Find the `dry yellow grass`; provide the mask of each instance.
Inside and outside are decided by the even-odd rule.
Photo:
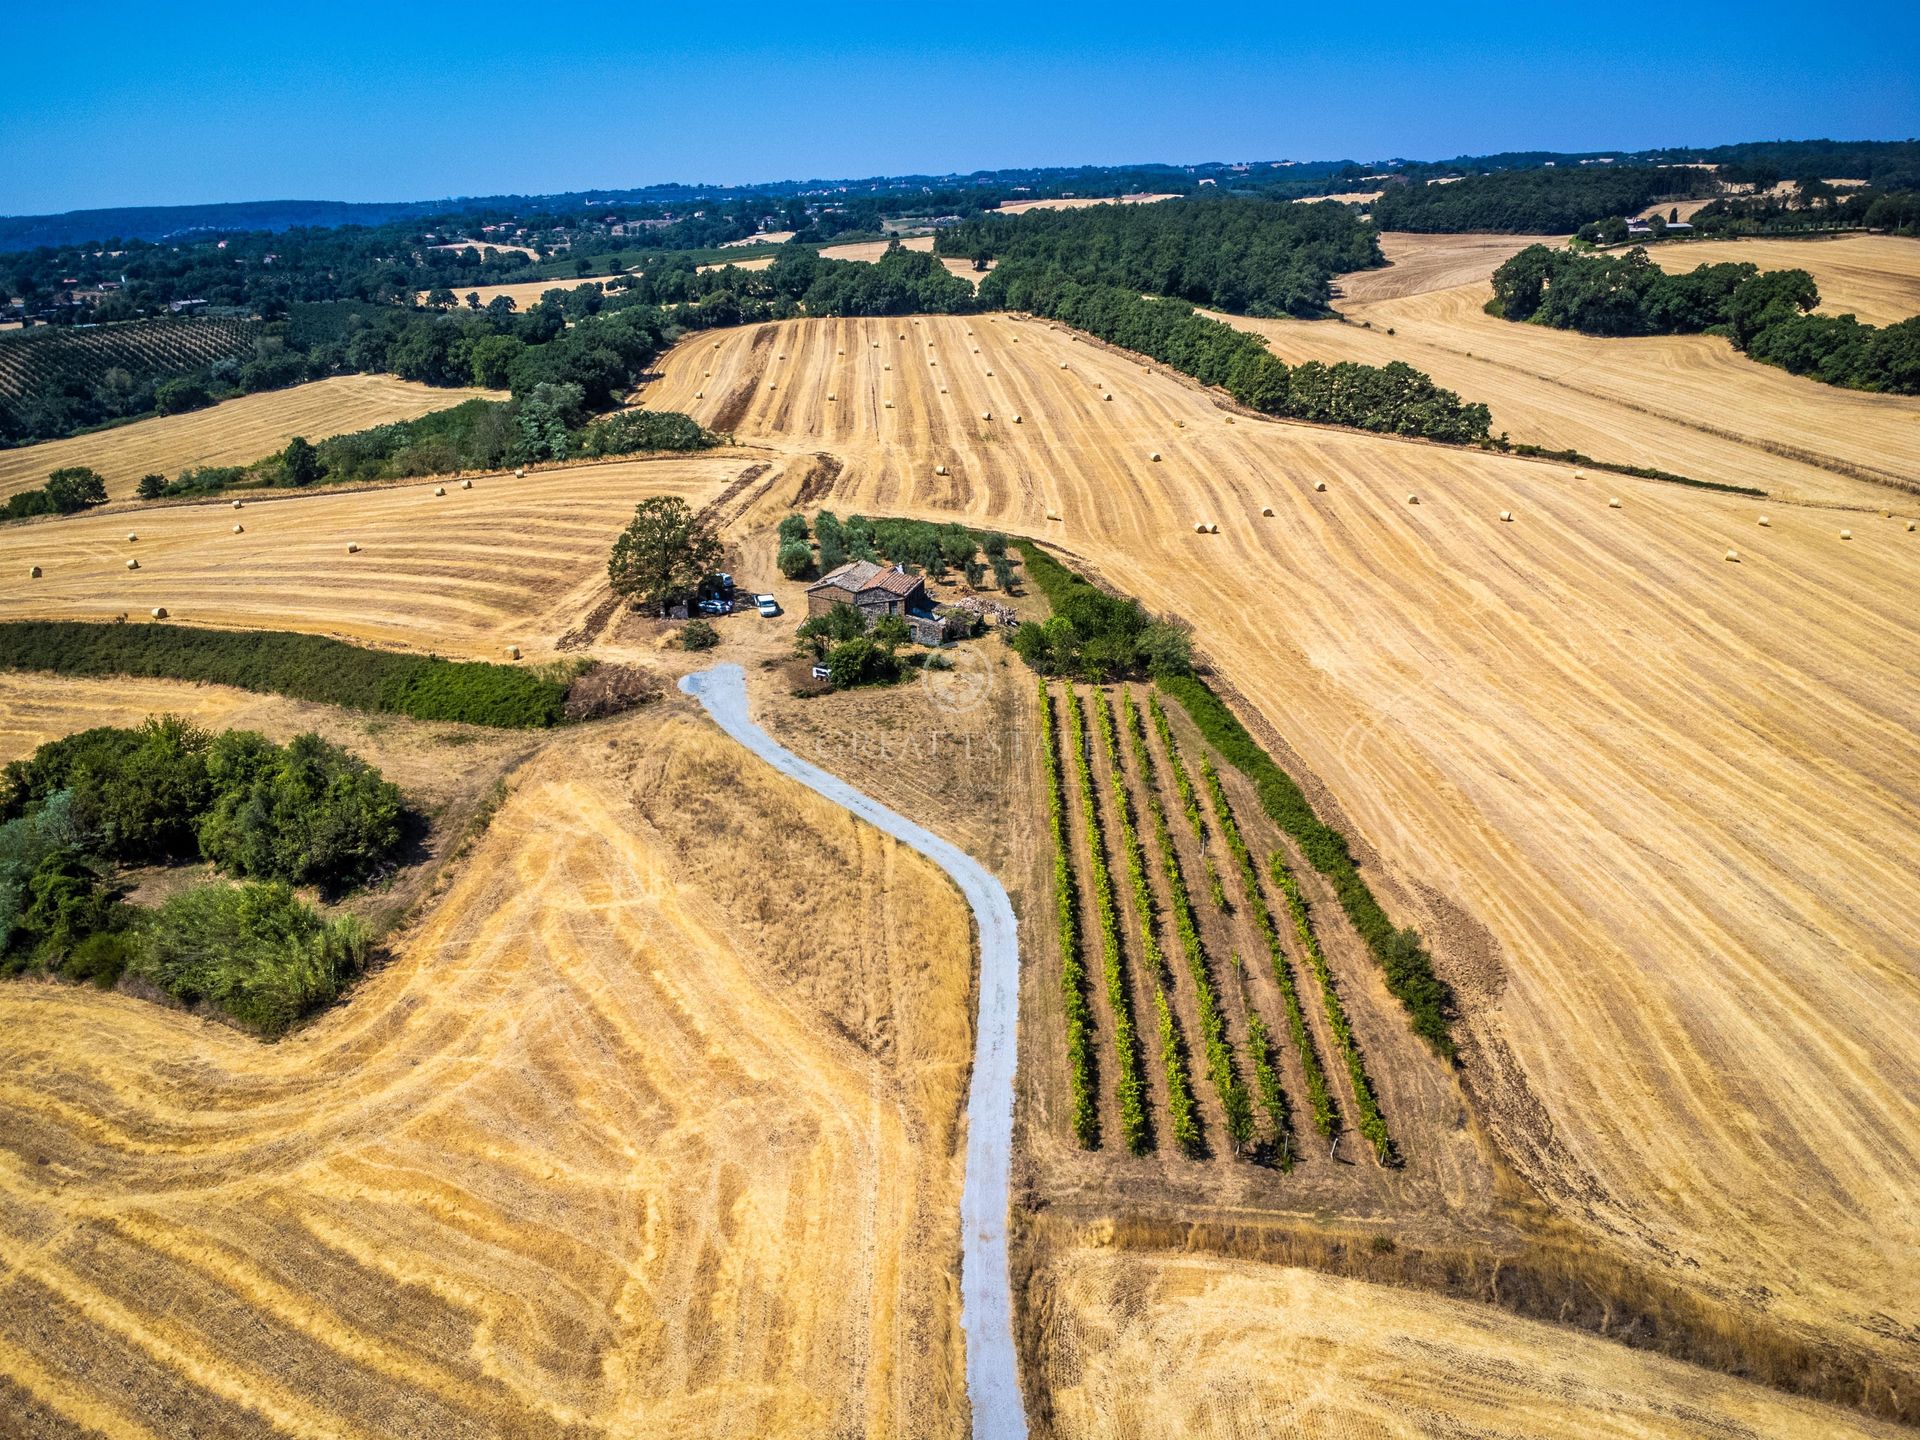
[[[1467,398],[1491,405],[1496,433],[1505,430],[1515,440],[1782,494],[1858,503],[1877,503],[1850,483],[1857,476],[1909,487],[1920,481],[1920,400],[1838,389],[1749,360],[1716,336],[1601,338],[1502,320],[1483,312],[1492,290],[1485,277],[1511,251],[1494,236],[1485,247],[1420,247],[1402,254],[1404,294],[1382,295],[1399,267],[1343,277],[1337,306],[1354,324],[1218,317],[1267,336],[1276,354],[1290,362],[1353,360],[1376,365],[1403,359]],[[1477,263],[1480,279],[1451,283]]]
[[[1519,1103],[1493,1120],[1518,1162],[1550,1199],[1655,1265],[1674,1265],[1716,1294],[1881,1352],[1920,1311],[1920,1068],[1910,1038],[1920,1031],[1920,833],[1913,825],[1920,547],[1900,523],[1769,502],[1770,530],[1748,500],[1471,452],[1226,415],[1195,388],[1037,321],[988,318],[809,322],[703,338],[670,355],[647,401],[708,418],[725,405],[740,436],[832,451],[846,468],[812,503],[837,510],[958,516],[1047,537],[1159,610],[1185,615],[1223,673],[1337,797],[1397,915],[1437,934],[1446,966],[1484,949],[1504,964],[1504,981],[1471,996],[1468,1039]],[[1191,533],[1197,514],[1220,524],[1217,537]],[[1852,484],[1855,503],[1878,503],[1884,492]]]
[[[1367,204],[1379,198],[1383,192],[1379,190],[1341,192],[1318,196],[1298,197],[1295,202],[1305,204],[1329,202],[1351,204]]]
[[[704,273],[732,267],[744,271],[756,271],[770,268],[777,257],[764,255],[734,261],[706,264],[696,267],[698,272]]]
[[[1140,192],[1113,197],[1066,197],[1004,202],[994,212],[1000,214],[1019,214],[1036,210],[1070,210],[1105,204],[1153,203],[1179,198],[1173,194]]]
[[[1864,323],[1886,325],[1920,315],[1920,240],[1890,235],[1848,235],[1804,240],[1759,238],[1691,241],[1684,244],[1662,244],[1646,247],[1650,258],[1665,270],[1684,273],[1704,264],[1751,263],[1763,270],[1804,269],[1813,277],[1821,296],[1822,313],[1853,313]]]
[[[515,253],[522,255],[529,261],[537,261],[540,257],[532,247],[479,238],[462,240],[431,246],[434,251],[458,251],[470,249],[483,256],[489,248],[502,254]]]
[[[477,294],[482,308],[498,297],[504,296],[512,300],[516,310],[524,310],[538,303],[547,292],[555,290],[565,291],[589,285],[600,286],[615,276],[555,279],[486,286],[453,287],[458,303],[456,309],[466,310],[468,294]],[[428,293],[424,290],[416,293],[416,303],[424,304]]]
[[[894,241],[880,240],[825,247],[818,252],[823,258],[871,263],[880,259]],[[948,272],[977,285],[981,272],[974,271],[972,261],[942,256],[941,263]],[[903,237],[898,242],[903,249],[924,252],[932,252],[934,241],[932,236]],[[991,270],[993,262],[989,261],[987,267]]]
[[[246,464],[282,447],[296,434],[313,440],[418,416],[476,397],[506,399],[504,392],[435,388],[385,375],[351,375],[241,397],[201,411],[143,420],[90,434],[0,451],[0,496],[43,485],[52,469],[75,465],[91,466],[105,478],[112,499],[129,498],[142,475],[159,472],[170,478],[192,466]]]
[[[1060,1440],[1205,1436],[1226,1440],[1421,1437],[1443,1434],[1524,1440],[1548,1434],[1624,1440],[1688,1440],[1692,1437],[1889,1437],[1906,1433],[1837,1408],[1788,1399],[1761,1387],[1476,1306],[1298,1270],[1193,1257],[1080,1248],[1054,1258],[1035,1279],[1058,1339],[1045,1359]]]
[[[557,740],[519,776],[509,801],[444,898],[345,1004],[278,1046],[125,996],[27,982],[0,986],[0,1389],[10,1435],[406,1435],[957,1435],[966,1425],[955,1283],[959,1109],[969,1045],[969,917],[947,881],[922,860],[743,755],[702,721],[668,714]]]
[[[1368,301],[1401,298],[1486,279],[1504,261],[1533,243],[1559,244],[1555,238],[1490,234],[1429,235],[1388,232],[1380,235],[1381,250],[1389,263],[1386,267],[1340,275],[1335,285],[1337,308],[1345,309]]]
[[[471,491],[449,483],[439,498],[432,480],[366,492],[250,497],[237,513],[227,500],[13,525],[0,530],[1,618],[107,619],[164,606],[179,623],[307,631],[464,657],[497,659],[506,643],[519,644],[530,658],[546,653],[603,588],[607,550],[640,499],[659,493],[683,495],[696,505],[740,472],[744,460],[716,457],[618,462],[477,478]],[[27,579],[32,564],[42,566],[42,578]]]

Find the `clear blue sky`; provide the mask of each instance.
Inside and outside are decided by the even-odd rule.
[[[0,84],[0,213],[248,199],[400,199],[623,186],[663,181],[728,182],[1049,164],[1297,158],[1434,158],[1525,147],[1570,150],[1778,138],[1905,138],[1920,134],[1920,4],[1564,4],[1304,6],[1297,3],[1074,6],[900,3],[680,4],[363,4],[60,5],[20,0],[8,19],[6,80]]]

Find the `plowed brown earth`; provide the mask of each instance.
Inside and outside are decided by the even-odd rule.
[[[726,485],[746,464],[738,457],[614,462],[475,479],[471,490],[429,481],[365,492],[251,496],[238,512],[226,500],[0,527],[0,569],[10,580],[0,592],[0,618],[109,619],[119,613],[141,618],[157,606],[181,623],[312,632],[469,658],[498,658],[506,643],[519,644],[529,656],[547,653],[604,586],[607,550],[641,498],[677,494],[697,504]],[[42,578],[27,579],[32,564],[42,567]]]
[[[52,469],[85,465],[102,474],[112,499],[129,499],[142,475],[159,472],[171,480],[188,467],[247,464],[283,447],[296,434],[313,440],[412,418],[477,397],[505,400],[503,392],[435,388],[385,375],[351,375],[242,397],[191,413],[147,419],[85,435],[0,451],[0,497],[43,485]]]
[[[1897,521],[1747,500],[1466,451],[1231,416],[1195,387],[1037,321],[988,318],[803,322],[700,339],[669,357],[648,401],[709,415],[692,391],[742,396],[740,435],[835,454],[845,465],[822,503],[836,510],[960,517],[1041,535],[1156,609],[1190,617],[1207,653],[1347,825],[1397,920],[1422,925],[1467,996],[1466,1040],[1498,1103],[1489,1121],[1518,1165],[1561,1210],[1646,1261],[1733,1304],[1892,1357],[1920,1318],[1917,1127],[1920,897],[1920,739],[1914,710],[1920,543]],[[1865,509],[1885,493],[1832,476],[1832,488]]]
[[[956,893],[927,863],[753,761],[698,719],[646,716],[556,740],[518,776],[512,797],[443,900],[341,1007],[275,1047],[130,997],[21,981],[0,989],[0,1429],[15,1435],[954,1435],[966,1425],[954,1271],[959,1114],[970,1044],[969,919]]]

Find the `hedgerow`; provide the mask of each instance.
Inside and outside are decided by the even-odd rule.
[[[1147,804],[1170,893],[1175,927],[1195,990],[1209,1077],[1223,1106],[1228,1134],[1238,1151],[1246,1148],[1254,1138],[1251,1103],[1235,1069],[1223,1013],[1219,1005],[1178,856],[1154,783],[1154,764],[1139,715],[1128,698],[1125,710]]]
[[[1338,1128],[1338,1118],[1269,906],[1259,886],[1258,872],[1211,762],[1203,755],[1201,766],[1225,843],[1239,870],[1246,902],[1269,953],[1272,972],[1283,999],[1291,1036],[1302,1063],[1315,1130],[1324,1137],[1332,1137]]]
[[[1413,1029],[1449,1061],[1457,1058],[1449,1020],[1451,989],[1436,975],[1416,930],[1395,928],[1354,863],[1344,835],[1319,819],[1299,787],[1270,757],[1205,683],[1190,674],[1158,677],[1159,687],[1184,706],[1202,735],[1225,758],[1252,781],[1265,811],[1299,846],[1309,862],[1332,883],[1340,904],[1383,972],[1387,986],[1407,1010]]]
[[[425,720],[457,721],[500,728],[543,728],[562,720],[567,684],[527,668],[372,650],[323,637],[276,631],[228,631],[164,624],[17,621],[0,623],[0,668],[89,676],[127,675],[215,683],[366,711],[398,713]]]
[[[1045,679],[1039,681],[1038,698],[1048,796],[1049,820],[1054,849],[1054,892],[1062,961],[1061,982],[1075,1135],[1085,1149],[1098,1144],[1098,1121],[1090,1035],[1092,1018],[1085,994],[1085,967],[1080,953],[1075,894],[1064,813],[1052,705]]]
[[[1355,1096],[1358,1125],[1383,1164],[1394,1161],[1393,1144],[1373,1093],[1356,1040],[1312,928],[1305,900],[1281,853],[1276,851],[1269,862],[1272,875],[1284,894],[1302,951],[1320,986],[1326,1016],[1347,1065]]]
[[[1067,730],[1088,839],[1091,882],[1101,934],[1104,973],[1109,1000],[1114,1011],[1114,1041],[1119,1074],[1117,1087],[1126,1142],[1133,1153],[1144,1153],[1150,1143],[1139,1054],[1122,957],[1119,926],[1085,739],[1084,718],[1078,695],[1070,685],[1066,688]]]

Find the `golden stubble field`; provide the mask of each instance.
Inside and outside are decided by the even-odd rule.
[[[1464,1028],[1493,1131],[1537,1188],[1595,1236],[1739,1307],[1891,1357],[1920,1314],[1916,941],[1920,928],[1916,624],[1920,539],[1870,510],[1886,492],[1852,484],[1853,514],[1588,475],[1555,465],[1234,416],[1193,386],[1037,321],[982,318],[799,322],[692,339],[669,357],[647,403],[727,420],[743,438],[831,452],[845,467],[802,497],[810,508],[959,517],[1039,535],[1154,608],[1189,617],[1205,650],[1300,770],[1324,783],[1398,915],[1436,936],[1443,966],[1471,977]]]
[[[697,507],[747,468],[749,459],[719,451],[693,458],[616,461],[514,475],[480,475],[467,490],[454,480],[411,482],[375,490],[326,493],[252,492],[239,511],[226,499],[8,526],[0,534],[0,618],[143,619],[156,607],[181,623],[241,628],[290,629],[465,658],[498,659],[511,643],[532,659],[548,654],[604,588],[607,550],[641,498],[677,494]]]
[[[66,466],[88,465],[101,474],[113,500],[130,498],[141,476],[159,472],[171,480],[188,467],[247,464],[281,448],[297,434],[313,440],[416,417],[473,398],[506,399],[504,392],[436,388],[386,375],[351,375],[240,397],[200,411],[143,420],[89,434],[0,451],[0,497],[44,484],[50,471]]]
[[[1287,362],[1352,360],[1376,365],[1403,359],[1465,397],[1491,406],[1494,430],[1526,442],[1783,495],[1857,506],[1885,505],[1890,498],[1852,485],[1859,478],[1920,491],[1920,399],[1839,389],[1746,359],[1722,339],[1710,336],[1601,338],[1498,319],[1485,313],[1491,271],[1519,247],[1511,237],[1384,237],[1390,268],[1343,277],[1337,307],[1348,322],[1216,317],[1266,337],[1275,353]],[[1753,259],[1771,269],[1792,261],[1745,251],[1749,242],[1727,242],[1728,253],[1713,258]],[[1660,257],[1685,259],[1717,245],[1655,248]],[[1920,242],[1868,237],[1911,249],[1911,263],[1920,264]]]
[[[1820,293],[1822,313],[1853,313],[1864,323],[1886,326],[1920,314],[1920,240],[1892,235],[1857,234],[1807,239],[1750,238],[1650,245],[1646,250],[1653,262],[1669,272],[1685,273],[1705,264],[1752,263],[1762,270],[1804,269],[1813,277]]]
[[[970,1050],[970,923],[957,893],[930,865],[754,761],[679,704],[554,740],[516,774],[509,799],[446,893],[341,1007],[274,1047],[135,998],[22,981],[0,989],[0,1429],[23,1435],[916,1435],[960,1433],[966,1417],[955,1273],[960,1111]]]

